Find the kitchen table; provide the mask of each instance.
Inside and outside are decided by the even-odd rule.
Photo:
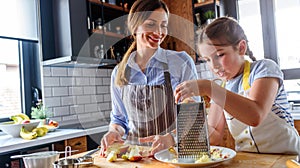
[[[241,152],[237,152],[237,154],[234,158],[219,165],[215,167],[218,168],[285,168],[286,166],[285,164],[287,160],[292,159],[296,159],[296,155],[269,154],[261,154]],[[95,168],[120,168],[118,167],[127,168],[166,168],[171,167],[169,168],[175,167],[177,167],[166,163],[160,162],[152,158],[144,158],[143,160],[136,162],[132,162],[126,161],[122,159],[119,159],[115,162],[108,162],[105,158],[99,157],[98,151],[92,155],[94,158],[94,165],[90,166],[86,166],[86,167]],[[73,157],[79,157],[85,154],[87,152],[75,155],[71,156]]]

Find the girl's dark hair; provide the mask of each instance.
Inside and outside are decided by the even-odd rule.
[[[236,46],[241,40],[245,40],[247,45],[247,49],[246,54],[247,55],[254,61],[256,61],[256,59],[253,55],[253,53],[250,49],[248,43],[248,41],[243,29],[242,28],[234,18],[228,17],[221,17],[216,19],[211,23],[205,27],[200,30],[198,42],[200,44],[209,40],[218,42],[213,44],[213,45],[220,46],[233,46],[237,50]]]
[[[132,35],[134,40],[129,48],[123,57],[122,61],[118,64],[118,70],[115,81],[116,85],[120,86],[124,85],[128,83],[127,79],[125,77],[125,70],[128,59],[131,53],[135,50],[136,50],[136,42],[135,33],[134,33],[138,27],[139,26],[144,23],[145,20],[148,19],[152,12],[148,12],[150,11],[154,11],[161,8],[165,10],[168,16],[169,14],[169,10],[166,4],[161,0],[139,0],[135,1],[130,10],[127,21],[128,30],[130,31]]]

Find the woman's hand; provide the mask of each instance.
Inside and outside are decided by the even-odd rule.
[[[121,136],[119,132],[115,131],[108,131],[103,137],[101,140],[101,143],[100,156],[105,157],[106,157],[105,151],[106,151],[109,146],[115,143],[124,143],[124,141]]]
[[[164,135],[158,135],[148,136],[150,137],[139,138],[139,140],[141,143],[152,142],[152,146],[151,155],[154,155],[155,153],[164,149],[166,149],[175,144],[175,141],[172,135],[168,133]]]

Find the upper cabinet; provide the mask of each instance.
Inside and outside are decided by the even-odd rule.
[[[193,8],[193,12],[195,28],[196,35],[197,37],[198,30],[202,27],[208,24],[214,19],[224,15],[223,12],[224,11],[222,7],[223,5],[221,2],[221,0],[194,0]],[[203,62],[200,58],[196,51],[196,63],[201,63]],[[198,38],[194,39],[197,40],[197,39]]]
[[[128,33],[126,20],[129,9],[136,0],[118,0],[114,1],[110,0],[40,0],[42,43],[43,65],[60,66],[64,66],[73,65],[69,62],[84,63],[94,64],[94,66],[114,67],[122,58],[132,41]],[[215,17],[219,16],[219,1],[194,2],[194,0],[183,0],[174,2],[173,0],[165,0],[170,10],[169,29],[169,34],[161,47],[179,51],[185,51],[196,60],[195,33],[195,28],[199,23],[203,24],[206,20],[204,17],[205,12],[211,10],[216,14]],[[200,15],[200,21],[197,21],[197,15]]]
[[[193,9],[194,14],[194,18],[195,24],[199,27],[202,25],[209,23],[211,20],[212,19],[216,19],[214,18],[220,17],[220,0],[197,0],[194,4],[194,11]]]
[[[117,60],[118,63],[127,50],[131,42],[132,41],[128,38],[129,34],[126,27],[127,27],[126,22],[128,13],[132,3],[128,2],[123,4],[119,1],[113,3],[98,1],[100,0],[87,0],[88,4],[88,26],[90,37],[89,41],[90,43],[90,50],[92,57],[100,58]]]
[[[61,66],[71,65],[70,62],[82,63],[93,64],[97,66],[114,65],[121,60],[121,57],[127,49],[128,41],[126,34],[124,15],[128,14],[128,8],[131,4],[129,3],[119,4],[112,4],[96,0],[41,0],[40,4],[41,20],[42,44],[42,50],[44,65]]]
[[[67,56],[78,56],[79,52],[89,36],[87,26],[87,13],[86,0],[50,0],[41,0],[40,3],[41,21],[42,43],[43,60],[47,60]]]

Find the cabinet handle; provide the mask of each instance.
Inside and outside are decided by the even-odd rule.
[[[91,27],[90,24],[90,18],[88,16],[87,19],[88,29],[89,31]]]
[[[78,142],[74,145],[77,146],[79,146],[83,143],[79,142]]]

